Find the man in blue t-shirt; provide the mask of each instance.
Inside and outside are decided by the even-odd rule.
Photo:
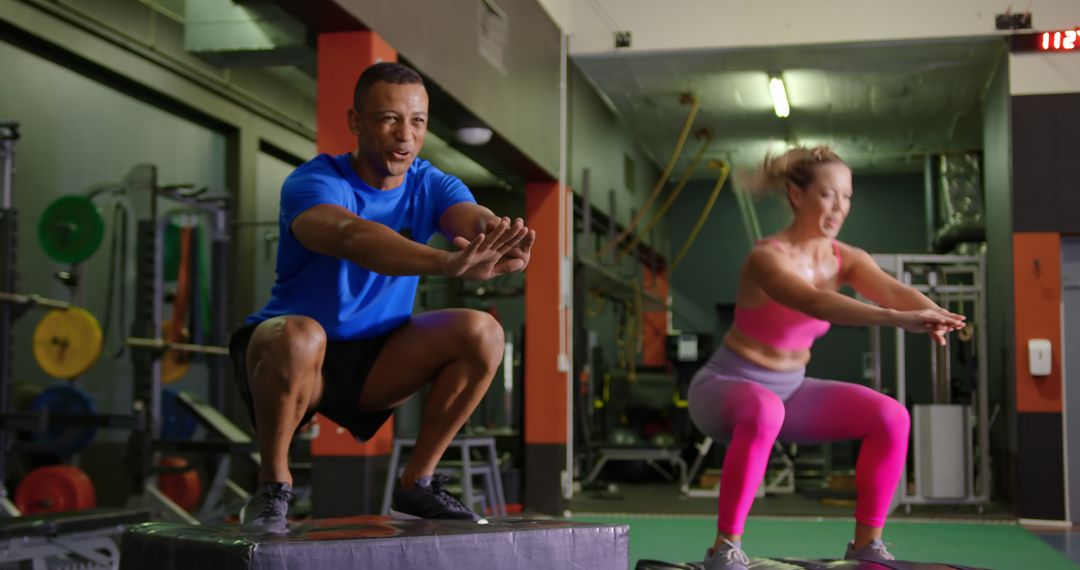
[[[520,219],[501,218],[477,204],[465,184],[417,157],[427,132],[428,96],[417,72],[397,63],[378,63],[366,69],[357,82],[347,124],[359,141],[356,151],[336,156],[321,155],[298,167],[285,181],[281,190],[280,233],[276,280],[270,301],[233,335],[230,346],[239,388],[252,416],[261,460],[258,489],[240,514],[245,530],[287,533],[286,513],[292,494],[287,452],[294,432],[318,412],[348,429],[359,441],[370,439],[398,406],[423,387],[429,386],[416,446],[393,492],[393,515],[402,518],[442,518],[486,522],[443,489],[444,480],[434,475],[435,467],[454,436],[483,397],[502,358],[504,343],[501,325],[487,313],[459,308],[411,315],[419,275],[444,275],[479,281],[526,269],[535,235]],[[458,248],[451,253],[424,245],[439,230]]]

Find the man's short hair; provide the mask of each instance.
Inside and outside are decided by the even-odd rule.
[[[423,81],[420,75],[413,69],[405,65],[394,62],[380,62],[367,67],[357,80],[354,90],[354,109],[359,110],[368,93],[373,85],[380,81],[399,85],[416,84],[423,86]]]

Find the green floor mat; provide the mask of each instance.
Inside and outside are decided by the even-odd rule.
[[[947,522],[903,522],[890,522],[884,537],[892,553],[901,560],[958,564],[998,570],[1034,569],[1047,570],[1080,568],[1044,542],[1021,527],[1008,524],[982,524]],[[592,515],[578,514],[572,520],[602,523],[626,524],[630,526],[630,550],[631,570],[640,558],[670,561],[700,561],[715,538],[715,517],[675,517],[665,518],[629,515]],[[752,558],[772,558],[787,557],[837,559],[843,556],[847,541],[852,538],[853,522],[834,520],[779,520],[752,518],[747,523],[743,547]]]

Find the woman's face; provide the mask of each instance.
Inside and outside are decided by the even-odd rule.
[[[853,191],[851,170],[843,163],[827,163],[815,167],[815,180],[805,188],[801,189],[792,185],[789,189],[789,197],[795,212],[796,224],[819,231],[822,235],[831,239],[836,238],[850,210]]]

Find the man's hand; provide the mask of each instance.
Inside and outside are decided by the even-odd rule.
[[[499,275],[514,272],[519,272],[527,268],[531,255],[531,248],[535,240],[536,234],[535,230],[525,228],[526,230],[518,244],[505,253],[496,265],[495,272]],[[493,231],[500,221],[500,218],[491,218],[480,231],[483,233]],[[514,221],[515,226],[519,224],[524,228],[524,222],[520,217]]]
[[[488,232],[481,232],[471,241],[459,236],[454,239],[453,244],[461,250],[451,253],[444,262],[444,274],[469,280],[486,280],[507,273],[521,270],[527,264],[529,251],[535,233],[525,227],[521,218],[511,224],[509,218],[493,219],[487,226]],[[520,254],[511,253],[522,249],[521,243],[526,237],[531,237],[525,251],[525,260],[521,259]]]

